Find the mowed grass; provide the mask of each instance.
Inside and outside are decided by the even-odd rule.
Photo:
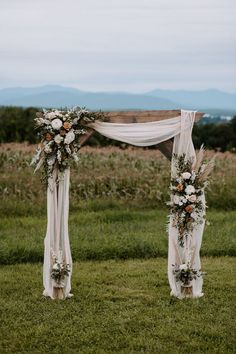
[[[107,204],[100,201],[95,204],[84,206],[79,211],[71,213],[69,221],[70,240],[73,258],[76,261],[89,260],[100,260],[138,258],[167,257],[168,243],[168,236],[166,231],[168,210],[151,209],[141,210],[133,206],[112,202]],[[43,240],[45,236],[46,228],[46,217],[29,217],[5,217],[0,220],[0,264],[9,264],[25,262],[38,262],[43,260]],[[203,239],[201,254],[205,256],[236,256],[236,211],[231,211],[225,212],[217,210],[216,211],[210,210],[208,213],[207,222]]]
[[[166,272],[167,263],[165,259],[89,262],[75,263],[73,273],[73,288],[74,298],[63,301],[53,301],[42,297],[42,264],[23,264],[11,266],[1,266],[0,271],[1,295],[0,300],[1,316],[0,327],[0,353],[35,353],[39,354],[50,353],[92,353],[96,354],[123,353],[181,353],[235,353],[235,295],[235,262],[234,258],[223,257],[219,258],[203,258],[203,267],[207,272],[204,282],[205,297],[198,299],[175,300],[170,298]]]

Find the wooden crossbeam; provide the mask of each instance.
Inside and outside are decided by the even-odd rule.
[[[143,123],[153,121],[157,121],[164,120],[180,116],[181,112],[180,110],[148,110],[144,111],[116,111],[106,112],[106,121],[114,123]],[[171,160],[173,147],[173,139],[166,141],[161,143],[156,146],[169,160]],[[85,144],[94,133],[95,130],[89,129],[87,134],[82,137],[80,141],[81,146]],[[204,113],[198,111],[195,116],[195,122],[199,121],[203,117]]]
[[[164,120],[180,116],[181,112],[180,110],[147,110],[145,111],[120,111],[108,112],[107,111],[106,116],[109,122],[116,123],[138,123]],[[197,112],[195,118],[196,122],[200,120],[204,114],[205,113],[199,112]]]

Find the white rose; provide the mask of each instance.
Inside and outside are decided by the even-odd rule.
[[[45,148],[44,149],[45,153],[47,153],[47,154],[52,152],[52,150],[49,144],[46,144]]]
[[[41,118],[36,118],[35,120],[37,125],[40,126],[44,125],[45,121],[45,119],[44,119],[40,117]]]
[[[177,195],[174,195],[173,199],[174,203],[175,204],[179,205],[180,199],[181,198]]]
[[[187,264],[181,264],[179,267],[180,270],[187,270],[188,266],[187,268]]]
[[[191,175],[191,173],[187,172],[185,172],[181,174],[182,178],[185,180],[190,179]]]
[[[55,112],[50,112],[46,114],[46,118],[50,119],[51,120],[55,118],[56,116]]]
[[[59,264],[55,263],[53,266],[54,271],[55,270],[58,270],[59,268]]]
[[[180,199],[183,204],[184,204],[188,201],[187,200],[185,197],[181,196]]]
[[[73,131],[70,131],[66,134],[65,139],[65,144],[70,144],[73,140],[74,142],[75,136],[75,135]]]
[[[191,214],[191,217],[195,220],[199,219],[198,218],[198,215],[194,210]]]
[[[190,195],[191,194],[195,193],[195,189],[194,186],[190,185],[188,185],[185,190],[186,194]]]
[[[58,134],[54,137],[54,141],[58,144],[60,144],[63,139],[62,135],[61,137],[60,134]]]
[[[187,196],[187,199],[192,203],[196,202],[196,200],[197,198],[195,194],[194,194]]]
[[[60,119],[56,118],[57,119],[52,120],[51,124],[53,129],[58,130],[62,127],[62,121]]]

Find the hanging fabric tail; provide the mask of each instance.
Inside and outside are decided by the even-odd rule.
[[[54,281],[51,276],[52,266],[53,268],[54,257],[61,258],[65,264],[68,264],[70,269],[69,275],[64,278],[63,294],[62,298],[70,297],[71,284],[72,264],[72,260],[69,240],[68,227],[69,203],[69,191],[70,171],[68,168],[61,177],[57,170],[55,169],[52,177],[48,179],[47,200],[47,212],[48,220],[46,236],[44,242],[44,257],[43,276],[44,290],[43,295],[51,297],[53,299],[62,297],[55,292]]]

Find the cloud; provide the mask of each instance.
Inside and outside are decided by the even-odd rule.
[[[236,20],[235,16],[236,4],[234,0],[200,0],[196,1],[192,0],[99,0],[57,0],[34,2],[27,0],[1,0],[0,13],[1,32],[5,34],[0,39],[1,62],[0,75],[2,86],[23,85],[34,85],[46,83],[68,84],[92,90],[124,90],[143,91],[157,87],[189,88],[216,87],[222,89],[236,91],[236,68],[234,63],[236,55]]]

